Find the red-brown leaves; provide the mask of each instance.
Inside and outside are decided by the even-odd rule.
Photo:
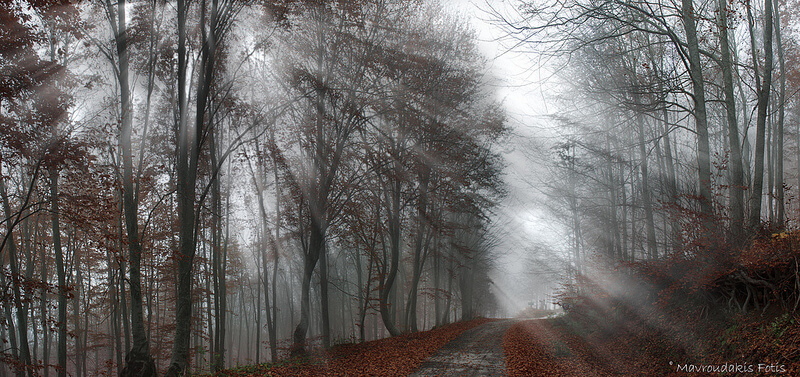
[[[507,359],[507,376],[601,376],[624,375],[670,375],[674,366],[669,365],[669,356],[654,352],[661,347],[647,347],[647,343],[658,342],[656,338],[651,339],[641,338],[621,328],[612,333],[591,332],[570,327],[571,320],[530,320],[515,324],[507,331],[503,344]]]
[[[627,374],[658,375],[721,370],[723,366],[741,368],[757,375],[773,371],[795,375],[800,367],[800,318],[795,311],[798,300],[798,261],[800,257],[800,232],[772,233],[766,230],[742,250],[720,243],[691,254],[676,254],[664,260],[624,264],[605,276],[614,276],[614,284],[606,284],[599,278],[579,280],[580,289],[572,289],[558,298],[568,313],[564,319],[526,323],[512,328],[505,340],[510,375],[547,375],[541,369],[548,366],[555,375],[605,375],[620,372]],[[557,352],[562,343],[569,352]],[[634,289],[613,289],[620,286]],[[569,330],[576,327],[581,331]]]
[[[243,377],[252,376],[400,376],[407,375],[417,369],[422,362],[437,350],[465,331],[489,321],[483,318],[465,322],[460,322],[429,331],[403,335],[369,342],[336,346],[327,353],[311,355],[304,359],[294,359],[273,364],[265,364],[232,369],[221,372],[217,376]]]

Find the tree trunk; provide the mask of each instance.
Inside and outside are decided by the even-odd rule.
[[[766,126],[767,132],[765,142],[765,147],[767,172],[766,199],[767,201],[768,223],[773,225],[775,220],[774,201],[774,191],[775,187],[774,182],[775,163],[774,158],[776,145],[774,116],[768,113]],[[771,102],[774,103],[774,98],[771,98]],[[769,96],[773,96],[771,92]]]
[[[781,32],[780,11],[777,2],[772,1],[772,5],[774,9],[774,30],[778,56],[780,73],[779,82],[780,87],[778,101],[778,110],[777,129],[775,137],[777,137],[776,155],[773,157],[776,162],[776,177],[775,186],[777,206],[777,225],[780,230],[784,227],[785,219],[784,167],[784,132],[785,110],[785,99],[786,79],[785,68],[784,49],[781,38]]]
[[[330,348],[330,326],[329,303],[328,280],[327,248],[325,242],[322,243],[322,248],[319,254],[320,284],[320,302],[322,334],[322,344],[325,349]]]
[[[653,260],[658,258],[653,210],[650,194],[648,167],[645,136],[645,121],[642,113],[637,111],[636,120],[638,127],[638,139],[640,159],[641,182],[642,200],[645,213],[645,219],[647,243],[647,247],[648,259]],[[638,93],[634,101],[639,102]]]
[[[44,377],[49,377],[50,367],[49,368],[50,351],[49,347],[50,333],[50,327],[48,319],[47,291],[43,289],[40,300],[40,305],[42,328],[42,358],[44,366],[43,373]],[[40,278],[43,283],[48,283],[47,264],[47,259],[43,257],[40,273]],[[13,336],[13,331],[11,331],[11,332]]]
[[[273,302],[271,306],[272,312],[272,320],[269,326],[269,337],[272,362],[278,362],[277,342],[278,316],[277,308],[278,302],[277,286],[278,266],[280,258],[280,250],[281,234],[280,230],[281,214],[280,184],[278,170],[278,165],[275,156],[272,157],[275,192],[275,237],[272,244],[273,250],[273,262],[272,285],[272,298]],[[271,138],[274,145],[274,132]]]
[[[418,332],[417,319],[417,300],[419,283],[427,253],[423,253],[427,242],[424,242],[427,233],[428,201],[428,186],[431,176],[430,167],[423,163],[418,174],[419,184],[419,196],[417,210],[417,227],[414,246],[414,255],[412,277],[405,314],[406,318],[407,330],[414,332]]]
[[[177,190],[177,207],[179,224],[179,246],[175,255],[178,267],[177,276],[177,290],[175,318],[176,322],[176,329],[174,337],[171,361],[166,377],[177,377],[184,374],[188,364],[188,354],[191,319],[191,279],[192,261],[195,249],[194,236],[194,200],[195,196],[194,175],[191,170],[191,154],[193,150],[191,144],[193,140],[190,136],[188,125],[187,70],[186,36],[187,0],[177,0],[178,52],[178,79],[177,83],[178,99],[178,134],[176,178]]]
[[[609,198],[609,212],[610,222],[608,226],[613,235],[609,242],[610,246],[609,255],[613,256],[620,261],[624,261],[626,257],[622,245],[624,238],[620,233],[619,219],[617,215],[618,209],[618,184],[615,173],[615,164],[610,154],[606,157],[607,163],[607,179]],[[606,135],[606,149],[611,151],[610,135]],[[623,230],[624,228],[625,220],[623,217]]]
[[[435,251],[433,255],[433,287],[434,293],[433,297],[434,303],[434,315],[435,319],[434,326],[437,327],[441,326],[441,310],[440,287],[441,263],[440,249],[438,247],[438,238],[437,240],[436,247]]]
[[[0,192],[6,217],[7,231],[5,246],[8,251],[9,264],[11,271],[11,280],[14,308],[17,319],[17,324],[19,356],[19,361],[27,368],[18,370],[16,375],[23,376],[26,369],[29,377],[33,376],[32,369],[26,367],[31,365],[31,359],[28,341],[27,311],[23,307],[21,291],[21,276],[18,265],[19,261],[17,254],[16,243],[13,233],[13,221],[10,220],[15,216],[12,213],[5,185],[5,179],[0,179]],[[14,332],[13,326],[10,331]]]
[[[276,319],[272,317],[270,298],[270,289],[267,259],[267,255],[265,251],[262,251],[262,264],[263,278],[264,298],[266,307],[267,325],[270,341],[271,361],[276,363],[277,359],[276,345],[272,343],[273,329],[272,323]]]
[[[702,63],[700,59],[699,46],[697,34],[694,7],[691,0],[682,0],[682,7],[681,12],[687,39],[688,56],[690,67],[690,76],[692,83],[695,121],[698,147],[698,174],[699,192],[702,222],[706,231],[712,229],[713,211],[711,185],[711,174],[709,142],[704,82],[702,70]]]
[[[443,309],[441,324],[445,325],[449,323],[450,314],[450,310],[452,302],[452,293],[453,273],[454,265],[452,255],[449,261],[447,271],[447,277],[448,281],[447,293],[446,297],[444,311]]]
[[[122,343],[124,335],[121,330],[122,326],[121,321],[121,300],[120,296],[124,295],[124,291],[121,291],[123,277],[118,273],[123,270],[120,266],[121,261],[117,261],[116,275],[111,267],[116,256],[109,254],[107,257],[109,268],[109,284],[111,288],[111,298],[113,303],[111,313],[112,338],[114,339],[114,348],[110,347],[110,357],[111,361],[116,356],[116,364],[109,363],[109,375],[111,372],[110,367],[116,367],[116,374],[121,375],[124,360],[122,355],[123,349]],[[122,214],[120,210],[118,221],[118,252],[121,254],[124,249],[123,240],[123,233]]]
[[[764,162],[766,122],[772,76],[772,14],[772,0],[765,0],[764,21],[764,42],[765,64],[762,82],[758,73],[757,60],[755,53],[755,41],[751,11],[748,1],[748,20],[750,24],[751,40],[754,58],[754,67],[758,97],[757,110],[757,122],[754,170],[750,200],[750,211],[749,226],[751,230],[755,229],[760,225],[764,171]]]
[[[19,348],[16,334],[17,329],[14,323],[14,311],[12,308],[12,303],[7,300],[3,300],[3,305],[5,316],[6,326],[0,326],[3,331],[8,327],[8,337],[10,345],[11,354],[14,359],[19,359]],[[25,377],[25,370],[22,368],[14,368],[15,374],[18,377]],[[5,274],[0,274],[0,285],[6,286]],[[48,327],[46,320],[43,324],[43,329]],[[3,339],[7,339],[5,333],[2,333]],[[48,367],[45,367],[45,371],[47,372]],[[5,363],[2,368],[6,368]],[[11,368],[10,363],[7,367]],[[45,365],[48,363],[45,360]]]
[[[200,4],[202,36],[200,60],[195,122],[193,129],[188,128],[187,84],[186,23],[188,8],[187,0],[177,0],[178,22],[178,79],[179,105],[177,163],[177,184],[179,236],[179,245],[176,257],[178,267],[176,307],[176,327],[170,364],[166,377],[177,377],[186,373],[189,365],[189,352],[191,337],[192,303],[193,262],[196,249],[196,216],[195,201],[199,159],[203,136],[206,126],[206,107],[210,94],[215,65],[217,0],[212,0],[210,24],[210,35],[206,29],[206,5],[204,0]]]
[[[306,353],[306,348],[305,341],[309,326],[310,318],[310,288],[311,280],[316,264],[319,259],[320,250],[324,241],[324,234],[319,225],[318,221],[314,221],[312,216],[308,249],[304,259],[304,265],[303,274],[301,282],[301,301],[300,320],[293,333],[293,345],[291,353],[293,357],[299,355]]]
[[[390,263],[389,270],[379,295],[380,305],[380,313],[386,328],[389,332],[391,336],[398,336],[401,332],[395,325],[390,312],[395,310],[390,303],[390,297],[395,280],[397,276],[399,264],[401,228],[400,219],[400,209],[401,182],[399,162],[395,160],[393,163],[393,176],[388,178],[390,187],[386,192],[388,197],[389,211],[388,230],[390,238]]]
[[[16,335],[13,334],[13,330],[8,333],[6,329],[13,329],[13,318],[11,318],[11,310],[7,302],[4,302],[3,309],[4,307],[4,313],[6,316],[7,326],[0,326],[0,339],[8,339],[14,341],[11,343],[12,357],[17,358],[16,351],[17,344],[16,343]],[[5,365],[0,365],[0,377],[7,377],[10,372],[9,366],[4,364]],[[0,285],[5,286],[5,279],[0,273]]]
[[[261,290],[262,284],[258,284],[263,282],[265,299],[267,307],[267,316],[269,316],[269,299],[268,278],[266,270],[266,253],[262,251],[261,256],[262,267],[257,269],[257,273],[261,275],[259,281],[256,285],[256,297],[254,298],[256,343],[256,350],[255,363],[260,365],[261,335],[262,331],[261,320]]]
[[[739,130],[736,112],[736,101],[734,96],[733,79],[733,68],[728,35],[729,31],[727,16],[728,12],[727,0],[718,0],[718,13],[717,26],[720,37],[721,61],[721,66],[723,78],[723,88],[728,130],[730,174],[729,192],[730,200],[730,215],[731,221],[729,233],[729,238],[734,241],[741,237],[744,224],[744,175],[742,154],[740,146]]]
[[[211,369],[213,373],[224,369],[225,361],[224,351],[225,319],[227,310],[226,303],[226,273],[225,266],[227,242],[227,237],[223,238],[222,231],[222,224],[223,218],[221,190],[219,179],[212,178],[211,189],[212,213],[212,266],[214,297],[214,307],[215,311],[213,324],[214,332],[211,341],[213,345],[211,355]],[[211,130],[209,135],[210,163],[211,171],[219,169],[220,162],[218,156],[219,143],[216,130]],[[224,216],[227,225],[228,213],[228,208],[225,209]]]
[[[621,260],[626,261],[632,260],[631,256],[632,253],[628,247],[628,209],[632,207],[628,205],[628,198],[627,189],[625,186],[623,164],[619,162],[618,173],[619,186],[621,193],[621,207],[622,212],[621,217]]]
[[[571,152],[567,150],[569,169],[569,202],[571,217],[572,236],[571,245],[573,254],[574,266],[575,279],[582,274],[583,270],[581,254],[581,224],[579,214],[578,201],[576,189],[577,178],[575,170],[575,159],[576,147],[574,143],[570,142],[567,147],[573,150]]]
[[[81,329],[80,322],[80,298],[85,291],[82,288],[82,273],[80,255],[76,249],[73,253],[73,260],[75,272],[75,288],[72,302],[73,310],[75,349],[75,357],[74,361],[76,368],[75,377],[81,377],[83,374],[81,361],[84,354],[81,347],[81,339],[82,333],[86,329]]]
[[[474,299],[473,301],[474,283],[475,281],[473,277],[475,260],[474,256],[463,255],[465,259],[459,274],[459,288],[461,291],[461,321],[465,321],[473,319],[474,315],[473,311],[473,307]]]
[[[142,247],[139,239],[138,222],[138,190],[134,190],[133,175],[132,134],[133,112],[133,105],[128,77],[129,69],[128,47],[126,17],[126,0],[120,0],[117,4],[117,21],[115,37],[118,60],[118,79],[121,93],[120,104],[122,127],[120,133],[120,147],[122,154],[123,205],[127,235],[130,266],[129,277],[131,300],[131,306],[130,310],[133,345],[125,358],[125,366],[121,375],[125,377],[146,377],[155,376],[157,372],[154,361],[150,355],[149,342],[144,326],[142,295],[141,290],[141,263]],[[113,15],[113,10],[109,8],[109,13]],[[124,292],[121,297],[125,300]]]
[[[32,281],[33,277],[35,264],[34,255],[37,251],[33,250],[32,244],[39,245],[39,232],[35,231],[31,235],[30,222],[28,217],[30,213],[29,211],[22,211],[23,220],[20,221],[20,225],[22,237],[22,246],[26,258],[25,265],[26,265],[25,276],[25,281]],[[30,316],[32,331],[34,335],[34,341],[31,353],[31,361],[35,364],[38,362],[36,354],[39,337],[35,335],[37,333],[36,322],[32,305],[33,299],[24,302],[23,308],[26,312],[30,309]],[[27,185],[26,171],[20,168],[21,184]],[[5,284],[0,284],[0,286],[5,287]],[[44,327],[44,321],[41,326]],[[34,226],[38,226],[38,222]]]

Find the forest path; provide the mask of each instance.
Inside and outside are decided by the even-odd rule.
[[[508,319],[506,320],[492,321],[466,331],[448,343],[422,363],[419,369],[409,376],[506,376],[505,354],[503,348],[503,338],[507,329],[517,321]]]

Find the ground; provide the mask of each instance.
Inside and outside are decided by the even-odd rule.
[[[218,373],[218,377],[283,376],[406,376],[417,370],[423,362],[436,352],[468,330],[493,321],[484,317],[470,321],[455,323],[431,330],[362,343],[339,345],[324,353],[314,352],[303,358],[296,358],[275,363],[237,367]],[[496,334],[499,338],[502,334]]]
[[[698,372],[691,373],[679,372],[679,365],[718,365],[742,363],[738,356],[710,353],[695,355],[677,345],[674,331],[669,336],[648,330],[640,322],[630,321],[607,326],[598,326],[596,321],[577,320],[568,316],[548,319],[511,319],[499,320],[481,319],[453,324],[432,330],[364,343],[337,346],[327,353],[317,353],[303,359],[295,359],[275,364],[266,364],[233,369],[223,372],[219,376],[496,376],[617,376],[624,375],[653,376],[710,375]],[[723,333],[741,339],[755,339],[758,334],[770,335],[771,328],[786,329],[771,335],[770,342],[788,346],[757,353],[743,345],[735,347],[746,359],[785,364],[786,375],[796,375],[797,369],[796,357],[799,331],[795,331],[791,317],[779,323],[772,321],[765,332],[763,325],[739,326],[751,330]],[[713,344],[716,334],[707,334]],[[757,372],[747,375],[763,375]]]
[[[505,376],[506,363],[502,345],[503,336],[514,321],[512,320],[503,320],[486,323],[466,331],[457,337],[423,362],[418,370],[409,376],[422,376]]]
[[[315,354],[305,359],[297,359],[275,364],[267,364],[233,369],[223,372],[220,376],[457,376],[534,376],[613,375],[634,373],[636,363],[625,361],[640,356],[627,350],[621,354],[599,353],[595,344],[565,329],[562,323],[549,319],[520,320],[516,319],[495,320],[479,319],[471,321],[453,324],[433,330],[370,342],[338,346],[326,354]]]
[[[564,321],[552,320],[532,320],[515,323],[506,334],[504,340],[504,347],[507,358],[507,376],[592,376],[637,375],[661,376],[670,374],[668,362],[656,359],[632,342],[624,342],[620,337],[597,334],[589,336],[577,332]]]

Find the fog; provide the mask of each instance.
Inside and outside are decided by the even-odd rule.
[[[416,333],[482,317],[505,318],[557,315],[641,321],[604,323],[605,329],[652,328],[691,334],[665,337],[680,343],[697,336],[685,314],[730,319],[737,313],[798,308],[791,266],[800,174],[795,23],[790,5],[767,0],[762,5],[696,2],[477,1],[249,2],[228,0],[159,2],[139,0],[70,3],[11,0],[0,11],[5,29],[0,38],[0,191],[3,207],[0,341],[4,341],[2,374],[136,375],[214,373],[234,365],[273,362],[346,343],[358,343]]]

